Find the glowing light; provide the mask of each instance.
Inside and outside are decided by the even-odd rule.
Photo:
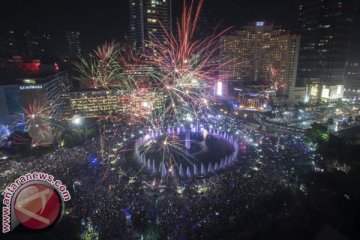
[[[74,115],[72,119],[73,120],[71,120],[74,125],[80,125],[82,121],[82,120],[81,116],[77,115]]]
[[[142,106],[143,104],[143,107],[147,108],[151,106],[150,105],[148,102],[143,102]]]
[[[208,135],[208,131],[204,129],[202,130],[203,136],[203,140],[205,141]]]
[[[340,95],[342,90],[342,86],[340,85],[338,86],[337,87],[336,94],[339,95]]]
[[[94,156],[91,160],[92,165],[93,164],[96,164],[97,162],[97,158],[95,157]]]
[[[189,114],[187,114],[185,120],[189,122],[192,122],[193,120],[192,116]]]
[[[223,83],[219,81],[218,83],[217,81],[217,96],[222,96],[223,92]]]
[[[50,119],[51,114],[54,110],[55,105],[46,103],[41,101],[34,100],[34,101],[26,105],[26,106],[23,110],[25,114],[26,118],[26,124],[27,130],[29,134],[32,138],[32,143],[36,145],[42,145],[51,144],[53,140],[52,123]]]
[[[129,220],[130,220],[132,216],[131,212],[129,208],[125,208],[124,212],[125,214],[126,219]]]
[[[328,98],[330,95],[330,89],[324,87],[323,91],[322,89],[322,93],[321,97],[324,98]]]

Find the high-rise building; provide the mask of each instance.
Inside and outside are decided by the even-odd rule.
[[[22,111],[22,106],[20,100],[19,88],[18,84],[14,84],[8,83],[10,84],[0,84],[0,124],[7,125],[9,125],[13,123],[22,121],[21,115]]]
[[[309,91],[308,96],[314,100],[329,100],[338,99],[343,96],[343,89],[344,71],[351,39],[353,16],[356,8],[356,4],[355,0],[303,0],[300,6],[300,15],[299,19],[302,31],[302,38],[300,47],[299,62],[297,77],[296,86],[309,86]]]
[[[0,57],[6,57],[21,56],[34,59],[35,58],[48,58],[54,57],[55,50],[55,46],[53,36],[51,33],[39,31],[15,31],[12,30],[0,33]]]
[[[8,125],[13,127],[23,125],[30,135],[32,139],[33,146],[52,144],[54,133],[58,130],[59,122],[63,120],[64,115],[64,103],[60,97],[62,93],[69,90],[70,83],[66,72],[58,72],[58,69],[53,65],[46,66],[43,64],[33,63],[40,70],[29,72],[23,68],[15,68],[0,69],[0,124]]]
[[[54,57],[54,52],[55,48],[54,45],[54,40],[52,34],[44,32],[36,31],[25,31],[22,35],[22,49],[23,55],[32,58]]]
[[[164,36],[164,28],[168,29],[167,28],[171,29],[172,20],[171,0],[129,0],[130,16],[130,34],[129,39],[131,43],[135,43],[138,49],[144,49],[146,40],[153,38],[160,39]]]
[[[344,98],[360,101],[360,61],[348,61],[345,68],[345,72],[344,93]]]
[[[281,89],[286,89],[282,92],[283,96],[288,94],[287,90],[296,79],[297,53],[299,46],[299,36],[290,33],[280,28],[276,28],[273,24],[261,21],[253,22],[238,31],[233,32],[233,34],[222,36],[220,40],[221,45],[220,50],[221,59],[225,62],[229,62],[223,68],[223,74],[228,75],[230,80],[229,84],[231,88],[242,86],[256,85],[259,86],[269,86]]]
[[[74,58],[78,57],[81,53],[80,42],[79,36],[80,38],[80,32],[76,31],[68,31],[66,32],[67,50],[67,54],[69,58]]]

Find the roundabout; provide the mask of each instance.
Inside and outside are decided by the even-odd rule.
[[[138,162],[146,172],[152,175],[157,175],[163,178],[170,175],[182,178],[189,178],[197,176],[205,176],[229,167],[233,165],[237,162],[239,150],[239,143],[237,138],[230,134],[221,131],[217,129],[207,129],[200,127],[184,127],[183,125],[178,127],[170,127],[164,132],[154,130],[136,140],[135,145],[135,157]]]

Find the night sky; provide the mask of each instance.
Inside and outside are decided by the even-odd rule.
[[[129,16],[128,11],[128,0],[1,0],[0,7],[0,24],[1,30],[16,29],[37,29],[49,31],[54,33],[57,44],[57,52],[63,51],[65,41],[64,30],[79,30],[81,33],[81,44],[85,53],[104,41],[113,39],[123,41],[128,29]],[[208,32],[211,33],[216,26],[218,31],[234,25],[234,27],[243,25],[250,21],[259,20],[272,20],[276,25],[280,25],[293,32],[297,32],[297,23],[299,0],[278,0],[274,1],[264,0],[205,0],[201,21],[199,27],[199,32],[204,33]],[[173,0],[174,19],[180,14],[182,4],[182,0]],[[355,35],[359,36],[359,28]]]

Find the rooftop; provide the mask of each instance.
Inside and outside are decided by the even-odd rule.
[[[31,84],[42,83],[47,81],[49,77],[59,73],[59,66],[55,63],[49,63],[43,64],[37,61],[27,62],[12,64],[0,65],[0,85],[8,85],[27,84]]]

